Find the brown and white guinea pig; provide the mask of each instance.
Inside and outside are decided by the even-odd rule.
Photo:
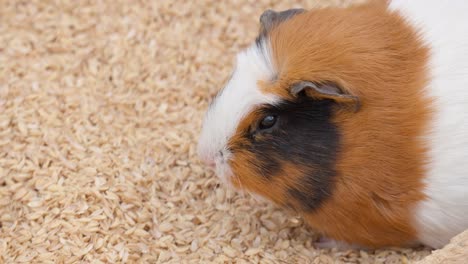
[[[234,186],[265,197],[279,205],[297,210],[311,226],[333,240],[360,247],[409,246],[420,243],[436,248],[443,246],[451,237],[468,228],[468,5],[465,0],[440,1],[436,0],[375,0],[365,4],[343,8],[335,7],[313,10],[292,9],[280,12],[265,11],[260,18],[260,34],[251,46],[238,54],[232,77],[211,103],[204,119],[198,150],[202,159],[215,167],[216,173]]]

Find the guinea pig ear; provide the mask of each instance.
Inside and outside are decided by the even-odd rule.
[[[359,97],[355,96],[344,90],[336,84],[331,82],[316,83],[308,81],[301,81],[294,84],[291,87],[290,93],[297,98],[301,93],[311,98],[322,99],[331,99],[337,102],[337,103],[351,105],[354,107],[355,112],[359,111],[360,107],[360,102]]]
[[[266,35],[272,28],[280,23],[289,19],[295,15],[306,11],[303,9],[298,8],[296,9],[290,9],[283,11],[279,12],[269,9],[263,12],[259,19],[260,23],[260,34],[262,35]]]

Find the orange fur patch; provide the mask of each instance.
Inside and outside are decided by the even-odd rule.
[[[305,216],[308,222],[326,235],[336,239],[368,246],[387,246],[411,243],[415,238],[415,231],[412,225],[413,209],[417,202],[424,199],[422,192],[426,148],[421,138],[430,115],[430,101],[423,92],[427,79],[425,66],[428,59],[428,49],[423,46],[416,33],[398,14],[389,12],[382,1],[348,8],[329,8],[310,11],[296,16],[273,29],[270,36],[278,78],[274,83],[261,83],[262,90],[286,98],[291,98],[288,89],[292,83],[302,80],[313,81],[332,81],[345,88],[350,93],[359,97],[362,104],[360,111],[356,113],[337,107],[334,120],[341,134],[341,149],[336,166],[338,174],[332,197],[319,210]],[[283,170],[269,182],[252,176],[253,170],[245,165],[256,158],[251,154],[241,151],[234,154],[233,169],[245,188],[269,197],[278,204],[291,204],[287,200],[286,187],[294,186],[300,174],[300,168],[283,164]],[[255,113],[242,121],[238,133],[259,117]],[[242,139],[234,137],[231,143]]]

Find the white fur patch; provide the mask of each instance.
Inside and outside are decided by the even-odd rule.
[[[425,41],[431,48],[431,58],[429,70],[432,78],[427,89],[428,94],[436,99],[435,105],[436,109],[435,118],[431,124],[432,130],[427,139],[430,145],[430,161],[427,168],[428,174],[425,180],[426,186],[425,193],[429,198],[418,206],[416,216],[416,226],[419,233],[419,238],[422,243],[437,248],[444,246],[454,236],[468,228],[468,14],[468,2],[464,0],[452,0],[448,1],[432,0],[392,0],[391,9],[398,10],[415,26],[421,29]]]
[[[218,175],[225,180],[232,174],[227,162],[230,156],[226,146],[228,141],[234,134],[241,120],[256,106],[263,104],[273,104],[280,100],[275,95],[262,93],[257,84],[260,80],[267,81],[273,79],[276,73],[273,67],[269,43],[264,41],[260,48],[255,44],[237,55],[236,67],[231,79],[210,105],[205,117],[201,134],[199,141],[198,150],[200,157],[207,162],[216,164],[216,171]]]

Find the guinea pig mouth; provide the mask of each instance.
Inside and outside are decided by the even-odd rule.
[[[232,171],[229,165],[225,162],[221,163],[217,163],[215,167],[215,173],[222,182],[229,185],[231,184],[231,179],[233,175]]]
[[[230,153],[227,151],[219,151],[214,160],[215,166],[215,172],[218,177],[225,183],[230,184],[230,181],[233,175],[232,171],[228,162],[228,161],[230,157]]]

